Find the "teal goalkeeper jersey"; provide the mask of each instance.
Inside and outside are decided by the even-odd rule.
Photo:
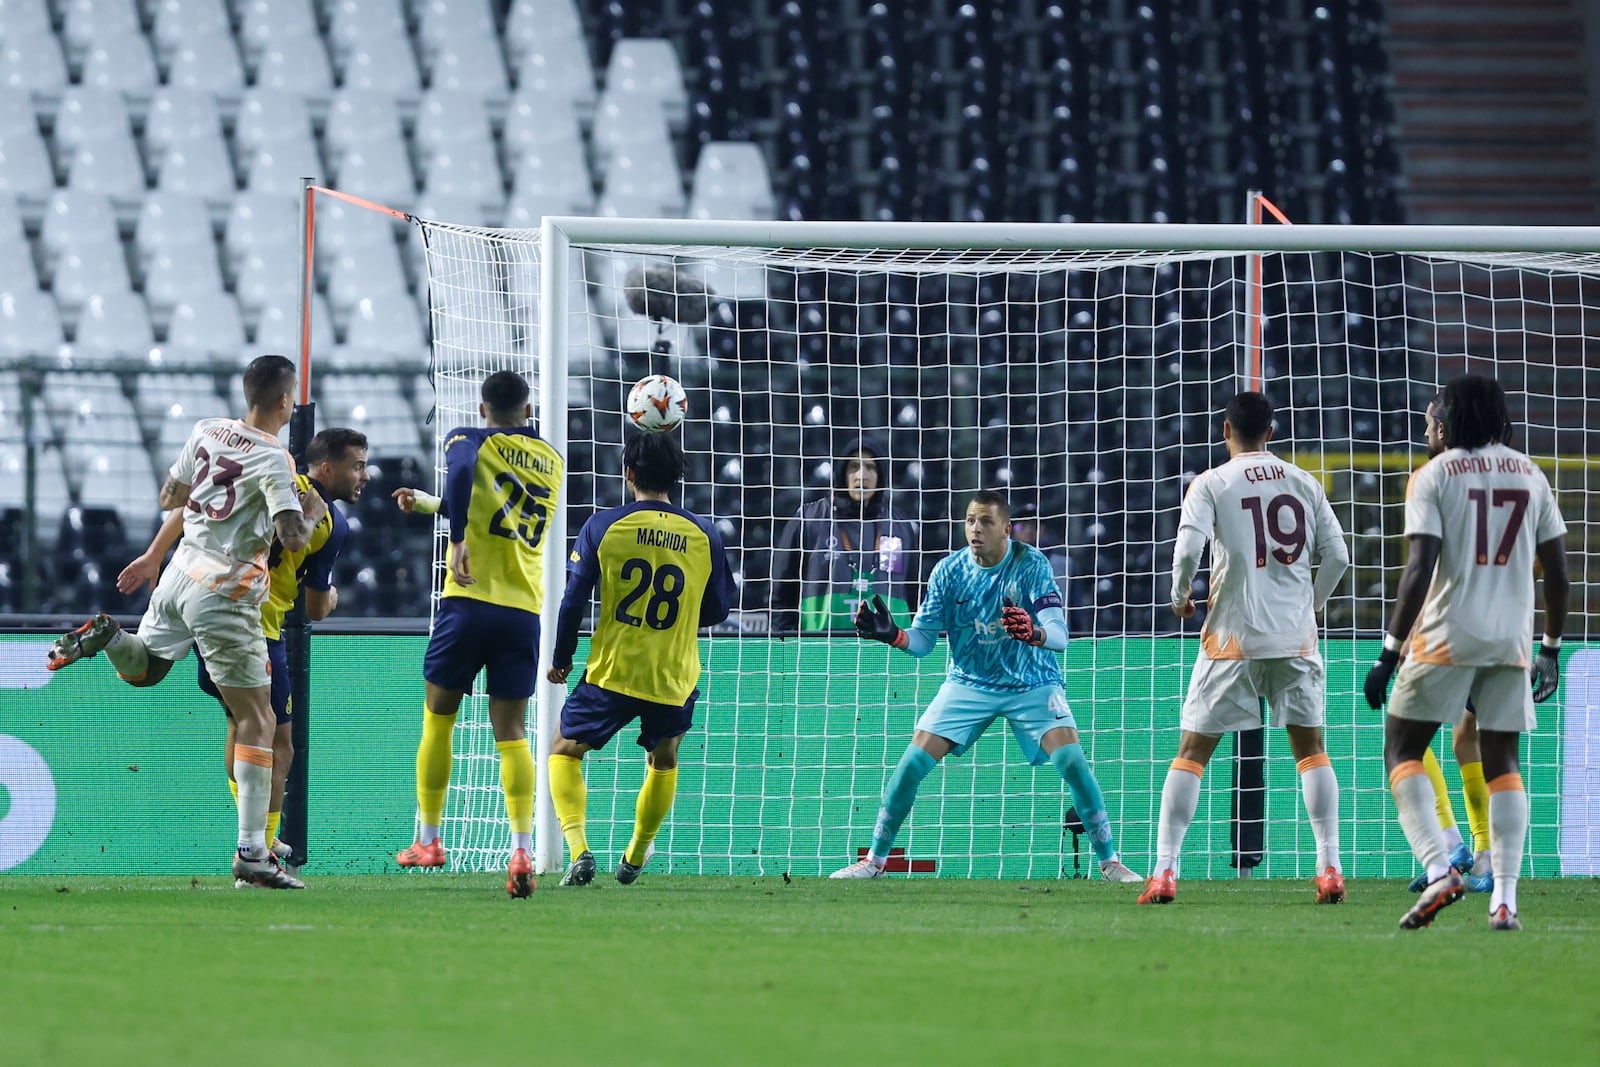
[[[935,639],[941,629],[947,633],[950,647],[949,680],[984,690],[1007,693],[1063,683],[1056,653],[1009,638],[1000,619],[1005,597],[1037,617],[1043,610],[1063,608],[1063,600],[1044,554],[1032,546],[1012,539],[1000,564],[985,569],[966,547],[942,559],[932,572],[924,600],[911,625]]]

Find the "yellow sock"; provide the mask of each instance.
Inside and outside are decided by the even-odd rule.
[[[237,807],[239,796],[238,783],[231,778],[229,780],[229,788],[236,806]],[[1480,766],[1480,780],[1481,778],[1481,764]]]
[[[267,811],[265,838],[269,847],[276,838],[281,818],[281,811]]]
[[[1490,849],[1489,814],[1489,794],[1481,761],[1461,765],[1460,769],[1465,803],[1474,852],[1482,852]]]
[[[535,766],[528,739],[524,739],[495,743],[499,758],[500,775],[511,831],[515,833],[532,833],[535,778]]]
[[[625,861],[636,866],[642,865],[649,845],[656,837],[674,801],[677,781],[677,767],[667,770],[647,769],[645,780],[638,795],[634,833],[624,854]]]
[[[1434,792],[1438,821],[1441,829],[1448,829],[1456,825],[1447,785],[1438,759],[1431,748],[1425,749],[1422,761],[1424,770],[1431,782]]]
[[[581,757],[552,754],[548,759],[547,770],[553,806],[558,816],[571,858],[589,850],[586,838],[586,786],[583,778]]]
[[[423,729],[416,760],[417,792],[419,818],[423,824],[436,826],[441,823],[451,771],[453,730],[457,717],[455,713],[444,715],[425,710]]]

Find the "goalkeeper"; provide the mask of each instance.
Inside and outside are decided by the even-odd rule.
[[[963,754],[1000,715],[1008,719],[1019,746],[1032,765],[1052,764],[1066,782],[1107,881],[1137,882],[1142,879],[1119,860],[1102,794],[1082,750],[1073,716],[1065,698],[1057,656],[1068,640],[1061,597],[1045,557],[1035,548],[1012,539],[1009,506],[1001,494],[982,490],[974,495],[965,514],[966,549],[952,553],[934,567],[923,602],[909,631],[900,629],[880,596],[863,602],[854,621],[859,634],[922,658],[932,650],[942,629],[950,636],[950,666],[947,679],[918,722],[912,740],[886,785],[868,856],[830,875],[834,878],[875,878],[882,874],[897,833],[909,813],[922,781],[945,754]]]

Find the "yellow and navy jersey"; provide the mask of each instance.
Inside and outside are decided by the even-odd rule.
[[[697,630],[726,620],[735,595],[732,575],[721,538],[707,521],[671,503],[640,501],[596,514],[584,524],[570,558],[553,659],[555,666],[571,666],[579,628],[597,583],[599,587],[599,614],[589,652],[585,680],[603,689],[659,704],[683,705],[694,691],[701,672]]]
[[[462,587],[447,573],[442,593],[443,597],[465,597],[539,614],[543,605],[543,542],[551,509],[556,508],[565,464],[558,452],[530,428],[461,428],[453,429],[446,439],[446,484],[442,511],[449,519],[451,543],[466,542],[473,584]]]
[[[296,474],[295,488],[298,495],[314,488],[328,505],[327,513],[312,530],[305,549],[291,553],[274,537],[268,553],[269,595],[261,608],[262,628],[267,639],[275,640],[280,636],[283,618],[293,607],[301,586],[325,592],[332,586],[332,569],[348,534],[346,518],[335,507],[326,490],[318,483],[304,474]]]

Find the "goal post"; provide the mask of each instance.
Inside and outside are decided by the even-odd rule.
[[[667,871],[824,874],[866,843],[882,784],[943,673],[943,651],[917,663],[831,631],[774,633],[772,559],[797,510],[827,498],[845,439],[880,437],[889,505],[917,525],[926,561],[948,551],[964,493],[999,486],[1059,569],[1075,640],[1063,658],[1068,692],[1127,857],[1146,862],[1197,628],[1161,612],[1181,489],[1220,456],[1215,414],[1240,381],[1249,289],[1259,292],[1261,384],[1278,404],[1280,451],[1324,479],[1356,559],[1326,618],[1331,750],[1341,782],[1349,867],[1360,874],[1409,874],[1410,857],[1389,813],[1381,766],[1382,718],[1359,704],[1359,686],[1404,554],[1399,519],[1404,476],[1424,454],[1419,406],[1446,378],[1466,368],[1499,374],[1512,394],[1521,444],[1552,473],[1574,532],[1572,659],[1580,655],[1598,599],[1587,561],[1600,426],[1600,344],[1582,325],[1600,306],[1600,228],[750,222],[545,217],[539,230],[489,230],[421,219],[435,329],[435,380],[457,393],[484,370],[515,366],[536,381],[539,431],[569,459],[563,502],[547,527],[542,662],[549,664],[571,538],[589,513],[621,502],[622,399],[633,379],[658,370],[681,378],[691,399],[682,437],[692,465],[682,501],[721,528],[743,583],[735,619],[703,640],[707,667],[677,804],[653,862]],[[992,734],[928,782],[904,834],[906,870],[956,876],[1057,876],[1073,868],[1064,789],[1022,763],[1008,738]],[[1600,726],[1600,709],[1580,715],[1558,697],[1529,748],[1533,872],[1566,871],[1574,776],[1561,763],[1577,720]],[[588,761],[591,843],[607,855],[625,844],[642,763],[628,733]],[[1308,837],[1280,738],[1268,737],[1266,877],[1306,874]],[[540,680],[537,718],[536,867],[559,871],[563,845],[543,771],[566,689]],[[697,279],[711,293],[698,322],[649,319],[629,301],[641,263]],[[1185,863],[1191,876],[1231,876],[1227,782],[1208,783]],[[475,811],[485,845],[462,862],[492,868],[504,829],[496,781],[479,774],[459,799]],[[497,320],[465,331],[444,321],[456,314]],[[855,578],[863,592],[881,579],[867,558]],[[1258,255],[1259,282],[1246,285],[1246,262]],[[441,394],[440,435],[453,424]]]

